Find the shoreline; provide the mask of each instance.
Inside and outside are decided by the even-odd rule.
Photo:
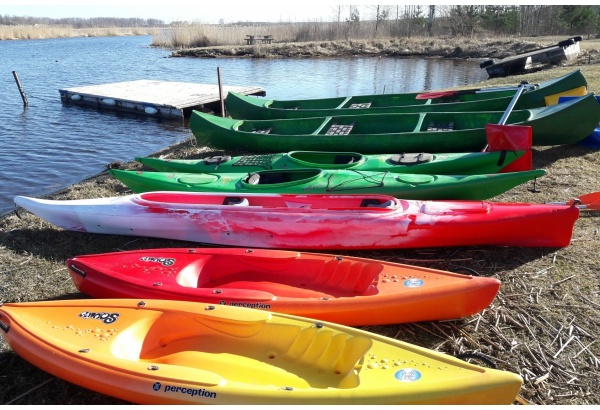
[[[240,45],[188,48],[171,52],[173,57],[220,58],[230,57],[273,58],[329,58],[352,57],[408,57],[431,58],[484,59],[492,58],[501,59],[516,54],[545,46],[541,43],[523,41],[518,39],[497,41],[492,40],[478,41],[467,39],[433,38],[413,38],[411,39],[388,39],[296,42],[249,45]]]

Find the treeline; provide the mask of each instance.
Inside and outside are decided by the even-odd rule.
[[[251,25],[265,27],[285,24],[305,26],[298,33],[297,41],[310,41],[318,32],[318,37],[351,37],[358,32],[369,31],[371,36],[386,36],[399,37],[444,35],[463,36],[491,35],[514,36],[577,35],[597,36],[600,31],[600,5],[418,5],[372,5],[366,6],[338,5],[331,7],[329,15],[318,20],[295,24],[282,21],[276,23],[242,22],[224,24],[223,20],[217,25],[188,22],[173,22],[168,24],[159,19],[121,18],[102,17],[94,18],[47,18],[0,15],[0,26],[45,25],[68,26],[77,29],[91,28],[158,27],[183,27],[191,25],[230,27],[238,27]]]
[[[458,35],[470,35],[485,31],[497,34],[524,36],[553,35],[572,35],[576,34],[597,35],[600,31],[600,5],[518,5],[504,6],[498,5],[488,6],[464,5],[462,6],[434,6],[442,8],[440,15],[445,18],[452,33]]]
[[[0,15],[0,25],[9,26],[26,26],[45,25],[50,26],[54,25],[59,26],[69,26],[76,29],[93,28],[121,28],[144,27],[162,27],[169,26],[163,20],[155,19],[127,18],[98,17],[96,18],[50,18],[40,17]]]
[[[555,35],[572,35],[576,34],[597,35],[600,31],[600,5],[446,5],[367,5],[362,10],[357,6],[334,6],[332,10],[333,20],[338,23],[357,24],[364,20],[375,21],[375,31],[381,30],[397,36],[449,35],[470,37],[481,34],[528,36]]]

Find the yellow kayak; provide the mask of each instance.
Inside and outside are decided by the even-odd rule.
[[[522,378],[514,373],[481,367],[444,354],[353,328],[299,317],[245,308],[178,301],[119,299],[97,299],[93,300],[64,300],[5,304],[0,307],[0,333],[16,353],[37,367],[60,378],[98,392],[138,404],[480,404],[512,404],[522,384]]]

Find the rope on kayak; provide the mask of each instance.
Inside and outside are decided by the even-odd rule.
[[[385,181],[385,176],[389,173],[388,171],[375,173],[371,173],[367,175],[360,171],[352,170],[350,171],[359,175],[359,177],[345,180],[338,184],[334,186],[331,185],[331,180],[338,171],[334,171],[328,176],[326,190],[327,192],[334,191],[337,189],[342,187],[347,184],[353,183],[357,181],[365,181],[369,184],[379,187],[385,186],[384,179]],[[357,190],[364,189],[367,187],[361,186],[362,187],[350,188],[348,189],[355,189]],[[381,178],[379,179],[380,174]]]
[[[458,358],[462,360],[469,358],[477,359],[485,363],[492,368],[495,369],[497,368],[496,364],[490,359],[480,354],[476,353],[464,353],[456,356]]]

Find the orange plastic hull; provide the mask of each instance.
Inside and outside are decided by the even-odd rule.
[[[95,298],[148,298],[192,301],[253,308],[307,317],[349,325],[373,325],[436,320],[455,319],[475,314],[489,306],[499,289],[500,281],[494,278],[470,276],[427,268],[355,257],[286,251],[237,248],[171,248],[133,251],[78,256],[67,260],[67,266],[75,284],[80,291]]]

